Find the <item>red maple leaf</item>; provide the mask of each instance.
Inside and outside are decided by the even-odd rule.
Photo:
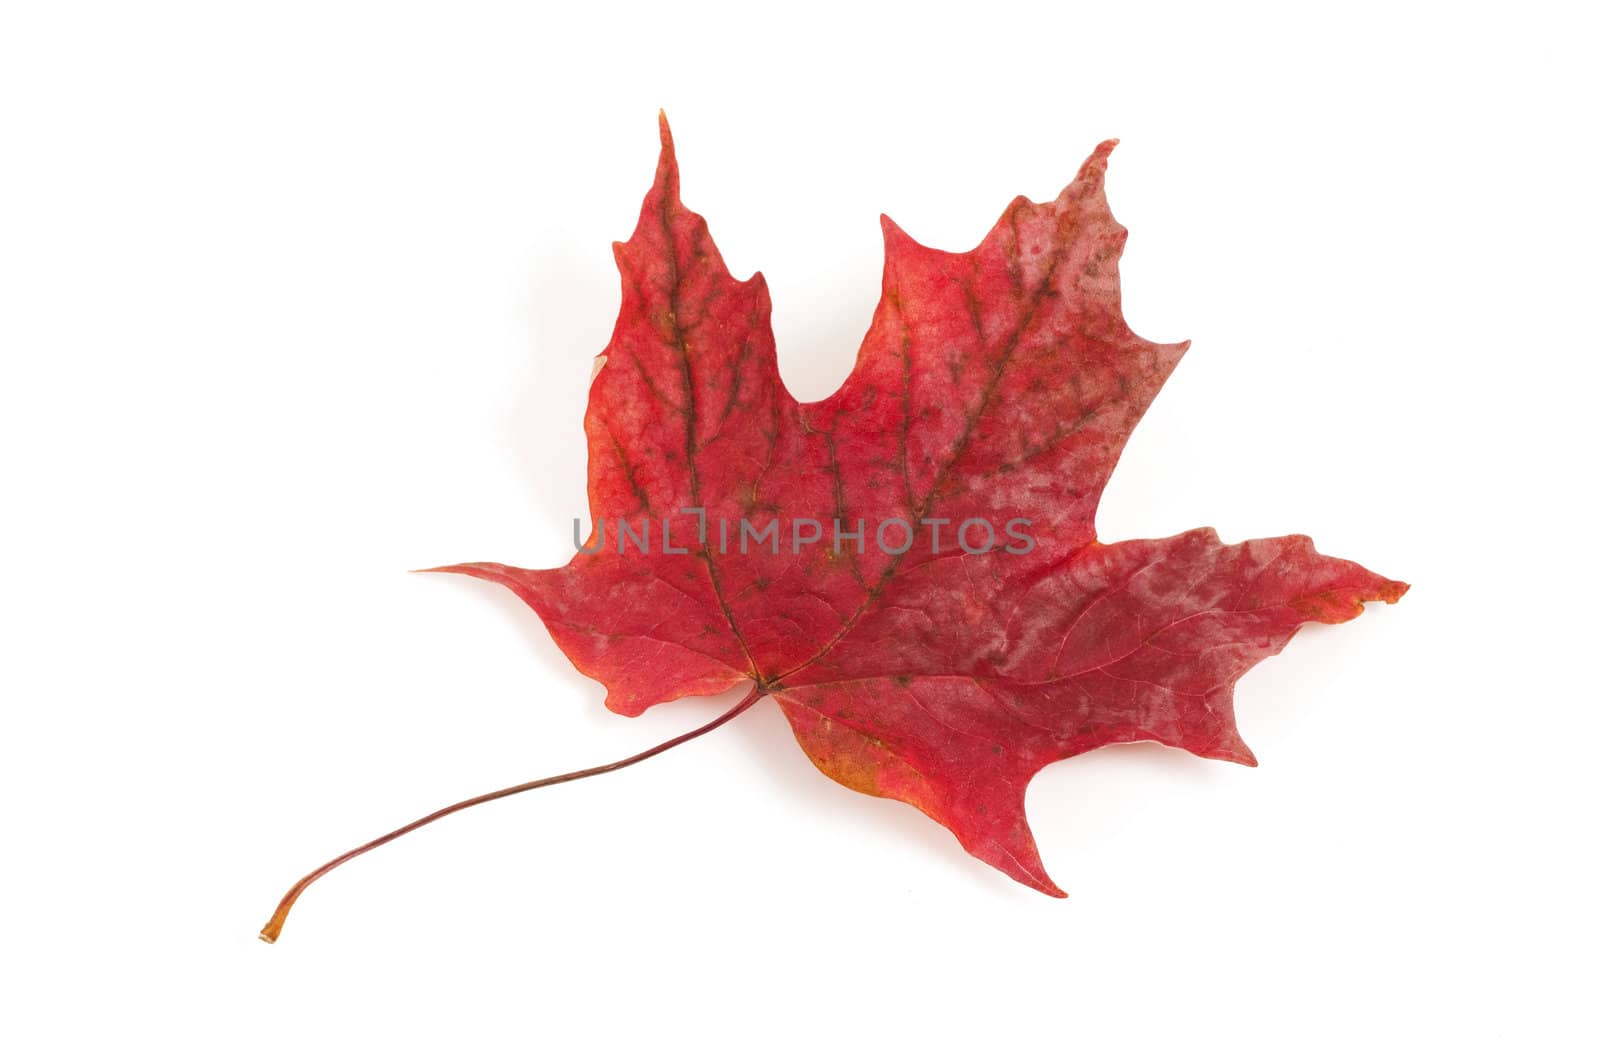
[[[1150,343],[1131,333],[1120,312],[1118,261],[1127,231],[1111,217],[1102,186],[1113,140],[1100,145],[1053,203],[1016,198],[976,249],[958,254],[923,248],[886,218],[883,294],[848,380],[824,401],[797,403],[778,376],[765,280],[730,276],[701,217],[682,206],[672,138],[663,117],[658,171],[630,241],[614,247],[624,292],[619,318],[591,386],[586,420],[592,535],[567,566],[541,571],[480,562],[442,568],[505,584],[533,607],[574,665],[606,686],[608,707],[630,717],[657,703],[755,681],[748,697],[693,738],[771,694],[817,768],[851,789],[908,802],[951,830],[969,852],[1037,891],[1064,896],[1045,872],[1024,814],[1024,790],[1042,766],[1112,743],[1155,741],[1211,758],[1254,764],[1234,722],[1232,686],[1253,664],[1280,651],[1303,622],[1345,622],[1371,601],[1395,602],[1408,588],[1351,562],[1319,555],[1304,535],[1223,544],[1212,529],[1108,545],[1095,539],[1098,500],[1127,438],[1188,346]],[[543,780],[452,806],[375,843],[460,808],[551,781]]]
[[[473,563],[447,568],[505,584],[536,610],[567,656],[608,689],[607,706],[627,716],[683,695],[719,693],[749,678],[778,701],[804,750],[824,773],[855,790],[909,802],[952,830],[968,851],[1027,885],[1060,896],[1043,868],[1024,815],[1024,789],[1042,766],[1108,744],[1149,739],[1216,759],[1255,763],[1235,726],[1231,688],[1248,667],[1280,650],[1302,623],[1347,621],[1368,601],[1396,602],[1407,586],[1320,553],[1302,535],[1225,544],[1208,528],[1161,539],[1102,544],[1094,537],[1097,502],[1127,438],[1188,346],[1145,342],[1130,331],[1120,312],[1118,261],[1127,231],[1111,217],[1102,186],[1113,141],[1103,142],[1053,203],[1015,199],[976,249],[959,255],[922,247],[885,217],[884,292],[848,380],[827,400],[798,403],[777,373],[767,288],[760,273],[741,283],[728,273],[701,217],[682,206],[672,138],[663,118],[661,160],[632,238],[615,249],[624,287],[620,317],[590,390],[587,418],[591,519],[611,526],[612,541],[552,571]],[[621,520],[655,535],[645,549],[617,535]],[[754,535],[777,520],[777,553]],[[1017,519],[1034,548],[1004,532]],[[662,543],[664,520],[678,537]]]

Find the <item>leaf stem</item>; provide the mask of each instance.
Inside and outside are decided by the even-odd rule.
[[[639,753],[617,761],[576,771],[535,780],[470,798],[440,809],[338,856],[300,879],[284,896],[259,936],[268,944],[276,941],[293,906],[304,891],[318,879],[347,861],[384,845],[406,834],[459,811],[527,791],[607,773],[641,762],[716,729],[743,713],[769,691],[759,682],[733,707],[710,722]]]

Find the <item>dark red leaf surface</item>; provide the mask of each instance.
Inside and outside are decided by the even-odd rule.
[[[808,757],[828,776],[859,792],[907,801],[950,829],[968,851],[1027,885],[1056,896],[1024,816],[1024,790],[1042,766],[1111,743],[1155,741],[1215,759],[1255,763],[1235,726],[1232,686],[1254,663],[1280,651],[1302,623],[1348,621],[1369,601],[1396,602],[1407,586],[1316,551],[1303,535],[1223,544],[1211,529],[1107,545],[1096,541],[1095,509],[1126,441],[1188,345],[1149,343],[1130,332],[1120,312],[1118,260],[1127,233],[1111,216],[1102,187],[1113,142],[1102,143],[1053,203],[1015,199],[976,249],[959,255],[922,247],[886,218],[883,293],[852,373],[832,397],[799,404],[778,377],[765,280],[729,275],[701,217],[682,206],[672,139],[663,118],[661,161],[632,239],[615,247],[624,293],[618,322],[591,387],[587,417],[591,519],[606,524],[607,540],[552,571],[479,563],[446,568],[504,584],[535,609],[575,666],[606,685],[608,707],[627,716],[678,696],[714,694],[750,679],[776,699]],[[965,522],[981,520],[1000,534],[994,550],[970,553],[955,541]],[[759,530],[776,517],[783,540],[775,554],[764,541],[740,552],[741,519]],[[650,527],[649,551],[616,541],[617,520]],[[802,517],[820,525],[821,541],[795,548],[790,528]],[[1028,520],[1029,552],[1004,532],[1013,519]],[[983,525],[969,525],[969,544],[984,545]]]

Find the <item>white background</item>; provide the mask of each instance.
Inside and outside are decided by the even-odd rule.
[[[1558,7],[1086,8],[601,5],[568,9],[281,4],[9,5],[0,25],[3,527],[3,1048],[13,1059],[1327,1059],[1406,1056],[1594,1058],[1595,945],[1594,447],[1596,168],[1592,35]],[[1102,509],[1104,540],[1215,525],[1228,540],[1298,531],[1415,589],[1345,627],[1311,629],[1239,685],[1239,723],[1262,763],[1252,771],[1146,745],[1105,750],[1045,770],[1029,793],[1029,816],[1066,902],[1030,893],[977,861],[911,808],[846,792],[810,767],[772,704],[644,767],[468,812],[349,865],[311,888],[275,948],[254,937],[284,887],[328,856],[457,797],[634,752],[707,719],[731,696],[614,718],[513,596],[493,586],[406,570],[464,560],[559,565],[585,491],[581,418],[591,360],[608,339],[619,298],[609,242],[628,236],[655,164],[657,107],[674,120],[687,204],[706,215],[733,271],[769,277],[783,374],[804,400],[841,382],[877,297],[880,210],[932,246],[971,247],[1015,193],[1052,197],[1098,140],[1119,135],[1108,192],[1131,237],[1123,265],[1126,317],[1143,336],[1195,345],[1131,443]]]

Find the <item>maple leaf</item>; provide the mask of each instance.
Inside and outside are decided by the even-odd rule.
[[[755,681],[747,695],[715,720],[624,760],[497,790],[442,808],[325,863],[291,887],[260,934],[274,942],[302,891],[340,864],[455,812],[529,790],[619,770],[709,732],[771,695],[817,768],[853,790],[908,802],[951,830],[967,851],[1044,894],[1065,896],[1045,872],[1023,811],[1026,785],[1043,766],[1114,742],[1155,741],[1215,759],[1254,764],[1233,720],[1232,687],[1253,664],[1281,650],[1302,623],[1348,621],[1369,601],[1396,602],[1408,586],[1316,551],[1304,535],[1223,544],[1210,528],[1159,539],[1100,544],[1093,524],[1100,496],[1128,436],[1188,346],[1139,339],[1121,317],[1118,262],[1126,232],[1111,216],[1102,187],[1113,140],[1100,145],[1053,203],[1015,199],[981,244],[963,255],[923,248],[884,217],[884,291],[850,376],[831,398],[799,404],[778,377],[765,280],[730,276],[700,216],[682,206],[672,139],[663,115],[661,160],[632,238],[614,247],[623,282],[622,312],[592,381],[587,417],[592,534],[567,566],[543,571],[482,562],[441,568],[506,585],[533,607],[574,665],[606,686],[608,707],[630,717],[657,703]]]
[[[1129,435],[1188,346],[1150,343],[1131,333],[1120,312],[1118,261],[1127,232],[1109,212],[1103,182],[1114,140],[1100,145],[1053,203],[1016,198],[976,249],[958,255],[922,247],[885,217],[883,293],[849,379],[824,401],[797,403],[778,376],[765,281],[730,276],[701,217],[682,206],[672,138],[663,116],[659,164],[632,238],[614,248],[622,279],[622,311],[591,386],[587,415],[591,538],[565,567],[542,571],[481,562],[443,568],[507,585],[535,610],[574,665],[606,686],[608,707],[627,716],[680,696],[716,694],[749,679],[756,687],[735,712],[771,694],[817,768],[854,791],[906,801],[950,829],[969,852],[1037,891],[1064,896],[1044,870],[1024,813],[1025,788],[1042,766],[1112,743],[1154,741],[1220,760],[1255,763],[1235,724],[1231,690],[1251,665],[1281,650],[1302,623],[1348,621],[1369,601],[1395,602],[1408,588],[1351,562],[1322,556],[1303,535],[1225,544],[1208,528],[1159,539],[1100,544],[1093,525],[1100,495]]]

